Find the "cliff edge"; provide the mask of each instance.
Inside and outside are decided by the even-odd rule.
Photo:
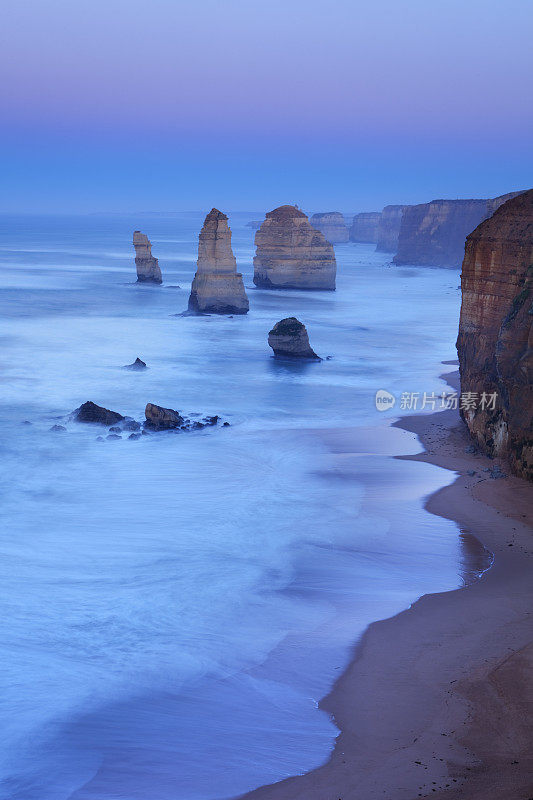
[[[505,202],[491,217],[480,224],[467,238],[461,278],[462,301],[457,349],[459,358],[463,404],[461,415],[480,448],[489,455],[507,458],[513,473],[533,481],[533,189]],[[472,403],[464,403],[465,393],[471,393],[467,399]]]

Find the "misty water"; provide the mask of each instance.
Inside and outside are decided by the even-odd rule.
[[[244,224],[259,214],[230,214],[234,248],[251,303],[246,317],[184,317],[203,214],[0,218],[2,412],[0,416],[1,481],[0,796],[4,800],[201,800],[232,797],[251,788],[311,769],[327,759],[338,730],[317,704],[346,665],[356,640],[369,623],[402,610],[424,593],[460,587],[469,568],[466,546],[454,524],[423,510],[424,497],[453,479],[453,474],[429,465],[392,458],[421,449],[413,435],[388,427],[398,409],[381,414],[374,406],[375,391],[442,393],[442,361],[453,359],[459,303],[458,271],[398,268],[370,245],[339,245],[337,292],[257,291],[252,285],[253,230]],[[218,414],[232,425],[179,434],[161,432],[138,440],[96,441],[101,429],[64,420],[86,399],[141,420],[148,401],[194,415]],[[307,325],[313,348],[326,359],[317,364],[275,361],[265,340],[273,322],[294,314]],[[135,227],[148,234],[165,277],[162,287],[136,285],[131,238]],[[330,453],[326,429],[360,427],[358,466],[347,479]],[[139,355],[150,367],[140,374],[122,369]],[[50,432],[53,424],[65,424],[67,432]]]

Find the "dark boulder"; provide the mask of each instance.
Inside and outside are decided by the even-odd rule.
[[[318,355],[311,349],[308,334],[305,325],[294,317],[286,318],[276,323],[268,335],[268,344],[273,350],[276,356],[287,358],[295,358],[321,360]]]
[[[135,361],[131,364],[124,366],[124,369],[127,369],[135,371],[141,371],[147,369],[147,364],[138,357],[137,357]]]
[[[87,423],[100,424],[108,426],[113,425],[125,419],[121,414],[99,406],[89,400],[73,412],[73,418],[75,421]]]

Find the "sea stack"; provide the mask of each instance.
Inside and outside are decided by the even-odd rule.
[[[461,415],[478,445],[487,454],[508,460],[511,470],[519,476],[533,480],[533,209],[533,189],[506,202],[491,217],[480,224],[467,238],[461,278],[462,303],[457,347],[460,367],[462,400]]]
[[[349,239],[354,242],[369,243],[377,243],[378,239],[378,229],[381,216],[381,212],[365,212],[354,215],[349,234]]]
[[[447,200],[443,199],[434,200],[429,203],[406,207],[402,217],[398,240],[397,254],[393,260],[397,265],[406,264],[456,268],[460,267],[464,256],[466,237],[484,220],[490,217],[507,200],[517,196],[521,192],[515,192],[492,199]]]
[[[135,260],[138,282],[144,282],[162,284],[162,276],[157,259],[151,255],[151,243],[147,236],[139,231],[134,231],[133,236],[133,243],[135,250]]]
[[[349,241],[349,232],[344,220],[344,216],[339,212],[328,212],[324,213],[314,213],[310,219],[310,222],[313,227],[323,233],[328,242],[335,243],[343,243]]]
[[[246,314],[249,309],[249,302],[244,287],[242,274],[237,273],[236,260],[231,247],[231,231],[228,225],[227,216],[217,209],[213,208],[206,217],[199,237],[197,269],[191,288],[189,300],[189,310],[201,313],[230,314]]]
[[[287,358],[292,358],[321,360],[310,346],[308,334],[304,324],[294,317],[290,317],[277,322],[269,333],[268,338],[268,344],[273,350],[275,356]]]
[[[381,252],[396,253],[398,248],[398,240],[403,213],[407,206],[401,205],[387,205],[382,211],[379,219],[376,251]]]
[[[255,235],[256,253],[254,260],[254,284],[261,288],[278,289],[335,290],[336,264],[334,249],[321,232],[314,229],[305,214],[295,206],[285,205],[267,213],[265,220]]]

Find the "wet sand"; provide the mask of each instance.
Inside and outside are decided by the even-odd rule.
[[[426,595],[397,616],[370,625],[355,649],[352,662],[319,706],[333,717],[341,732],[329,762],[311,772],[244,794],[247,800],[404,800],[428,797],[451,800],[531,800],[533,796],[533,527],[533,486],[515,477],[493,479],[483,470],[497,464],[482,455],[464,452],[472,444],[456,411],[444,411],[433,414],[405,417],[396,425],[419,436],[426,452],[401,458],[425,461],[459,473],[456,480],[427,499],[425,506],[430,513],[456,521],[465,537],[475,537],[494,554],[494,565],[479,579],[455,591]],[[340,470],[357,473],[356,433],[348,429],[325,434]],[[456,384],[455,374],[449,380]]]

